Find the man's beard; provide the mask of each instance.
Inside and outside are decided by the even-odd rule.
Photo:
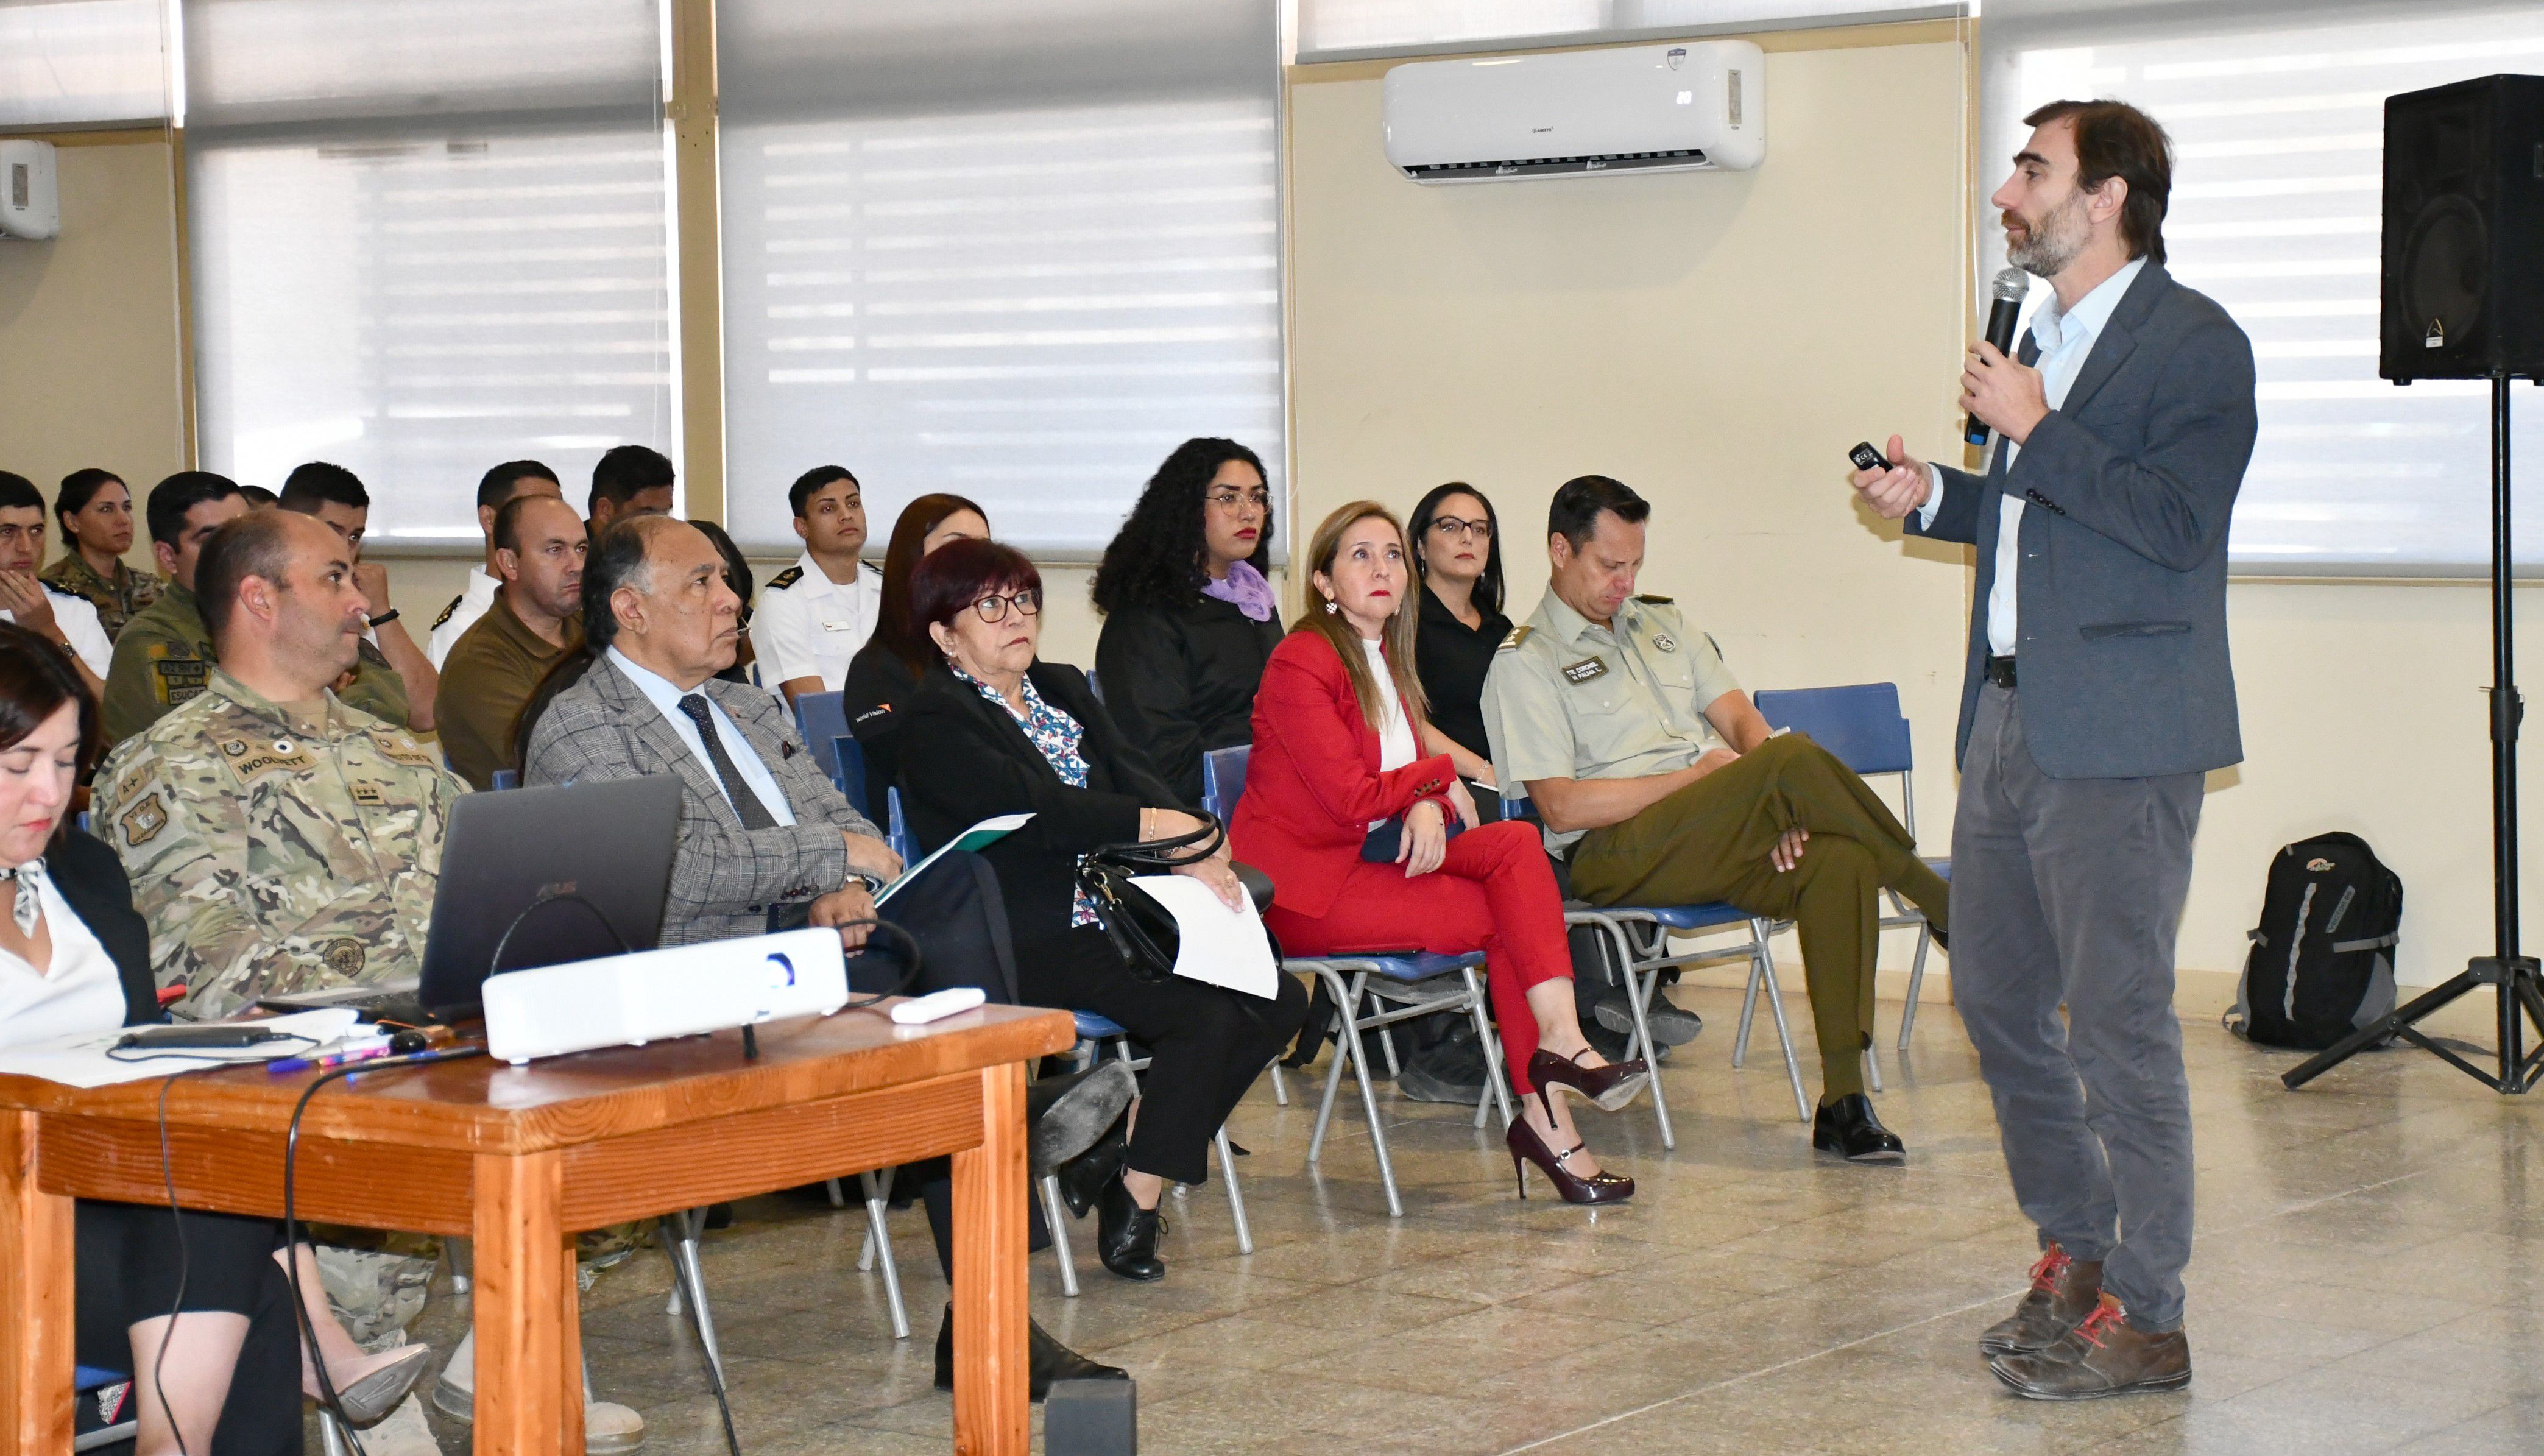
[[[2082,196],[2071,196],[2069,202],[2049,210],[2036,223],[2016,213],[2010,214],[2026,226],[2025,240],[2009,246],[2007,257],[2010,263],[2043,279],[2054,278],[2076,259],[2088,239],[2089,229],[2083,215]]]

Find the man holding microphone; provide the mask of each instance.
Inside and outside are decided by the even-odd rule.
[[[2010,260],[2055,289],[2013,359],[1983,341],[1968,356],[1960,405],[2003,440],[1984,475],[1921,463],[1890,438],[1887,468],[1854,475],[1866,504],[1913,533],[1976,545],[1979,581],[1956,742],[1961,783],[1951,849],[1954,997],[1991,1089],[2012,1184],[2044,1250],[2021,1306],[1980,1339],[1994,1373],[2020,1395],[2075,1399],[2181,1388],[2190,1379],[2182,1280],[2193,1230],[2191,1131],[2173,965],[2205,774],[2242,757],[2225,622],[2228,519],[2257,436],[2253,355],[2245,334],[2216,303],[2169,278],[2161,230],[2170,190],[2170,141],[2155,121],[2121,102],[2056,102],[2025,118],[2033,132],[1992,203],[2002,210]]]

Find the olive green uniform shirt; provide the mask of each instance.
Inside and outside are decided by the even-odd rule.
[[[1498,649],[1486,679],[1481,701],[1498,782],[1516,789],[1535,778],[1590,779],[1642,777],[1684,768],[1723,742],[1702,710],[1738,686],[1708,635],[1690,630],[1669,598],[1644,596],[1627,600],[1607,628],[1593,624],[1549,590],[1536,611]],[[1563,853],[1581,835],[1547,832],[1549,849]]]
[[[98,573],[75,547],[40,572],[39,580],[89,602],[97,608],[101,625],[110,641],[119,636],[131,617],[159,598],[164,586],[154,575],[134,570],[119,559],[112,580]]]
[[[567,619],[564,646],[551,645],[523,623],[501,591],[490,608],[457,639],[443,663],[437,702],[437,732],[451,768],[477,789],[491,788],[494,771],[515,763],[515,728],[521,708],[544,676],[580,639],[580,617]]]
[[[386,982],[419,975],[449,809],[467,787],[409,732],[324,692],[321,720],[275,705],[214,667],[199,691],[111,754],[98,774],[91,823],[123,859],[137,908],[149,924],[156,981],[189,988],[177,1011],[195,1020],[222,1017],[267,995]]]
[[[117,744],[141,732],[174,708],[203,692],[216,660],[193,591],[171,581],[155,603],[133,615],[118,637],[101,707],[106,740]],[[409,721],[409,707],[404,684],[379,649],[366,640],[360,644],[356,676],[342,694],[345,703],[403,728]]]

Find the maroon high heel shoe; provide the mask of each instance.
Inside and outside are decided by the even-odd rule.
[[[1523,1119],[1513,1119],[1506,1133],[1506,1144],[1512,1156],[1520,1197],[1526,1199],[1525,1164],[1535,1162],[1567,1203],[1593,1205],[1619,1203],[1631,1197],[1635,1190],[1634,1179],[1604,1171],[1585,1178],[1564,1168],[1560,1160],[1583,1150],[1586,1144],[1577,1144],[1559,1154],[1550,1150],[1544,1139]]]
[[[1599,1067],[1586,1067],[1541,1048],[1533,1053],[1527,1071],[1551,1121],[1550,1085],[1567,1087],[1596,1103],[1604,1111],[1618,1111],[1630,1104],[1642,1091],[1649,1077],[1648,1064],[1640,1059]]]

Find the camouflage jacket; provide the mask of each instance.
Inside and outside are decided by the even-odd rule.
[[[156,981],[189,988],[177,1011],[194,1020],[222,1017],[264,995],[395,980],[419,974],[450,804],[467,786],[441,767],[438,754],[404,730],[325,693],[322,723],[270,702],[214,667],[200,692],[114,751],[98,774],[91,823],[125,862],[136,907],[149,922]]]
[[[196,598],[190,588],[168,582],[157,600],[134,614],[117,637],[113,663],[106,677],[101,707],[105,738],[112,745],[138,735],[176,707],[202,693],[214,669],[215,655]],[[352,681],[343,688],[343,699],[349,706],[403,728],[408,721],[409,705],[404,684],[379,648],[367,640],[360,643]]]
[[[40,573],[40,580],[88,601],[97,607],[102,627],[110,640],[119,635],[129,618],[156,601],[165,588],[158,578],[146,572],[136,571],[124,562],[117,561],[112,581],[95,570],[74,546]]]

